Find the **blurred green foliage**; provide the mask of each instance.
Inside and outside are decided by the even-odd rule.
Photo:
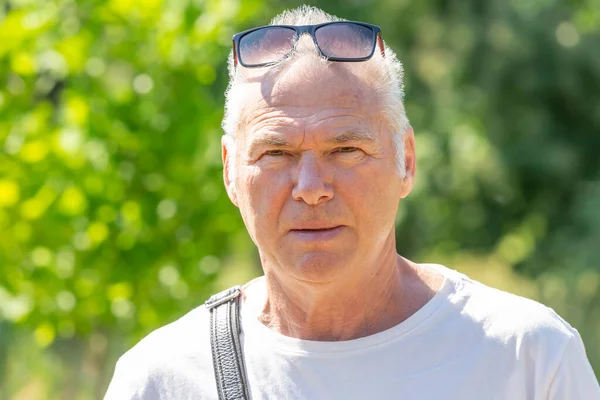
[[[37,345],[65,353],[59,342],[91,337],[92,333],[128,338],[126,347],[142,335],[199,304],[211,289],[210,283],[225,262],[247,255],[248,242],[233,206],[228,202],[221,182],[220,131],[227,56],[235,24],[243,23],[260,9],[253,2],[201,1],[41,1],[13,1],[3,4],[0,31],[0,141],[0,317],[6,321],[32,328]]]
[[[233,32],[268,22],[279,11],[302,3],[283,0],[4,0],[0,2],[0,398],[99,398],[103,394],[117,356],[148,332],[172,320],[201,303],[209,293],[234,281],[240,282],[259,271],[254,252],[236,209],[228,201],[221,182],[220,142],[223,94],[227,81],[226,61]],[[600,368],[600,155],[600,0],[425,0],[331,1],[311,2],[332,14],[381,25],[383,37],[405,63],[407,111],[417,135],[418,175],[414,192],[399,208],[397,237],[399,252],[418,261],[441,262],[492,285],[538,299],[553,307],[581,331],[596,372]]]

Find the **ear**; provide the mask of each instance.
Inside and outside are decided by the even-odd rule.
[[[402,181],[401,188],[401,198],[405,198],[411,191],[414,183],[414,179],[416,172],[416,164],[415,141],[413,128],[410,125],[406,130],[404,136],[403,141],[405,157],[405,175]]]
[[[236,187],[233,178],[235,176],[234,172],[235,164],[235,144],[231,138],[224,135],[221,140],[222,148],[223,176],[225,187],[228,195],[233,204],[237,207],[239,207],[238,203]]]

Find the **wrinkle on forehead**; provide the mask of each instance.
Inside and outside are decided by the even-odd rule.
[[[264,106],[258,106],[253,108],[246,114],[245,123],[247,127],[256,128],[258,125],[260,128],[271,127],[279,127],[284,126],[292,128],[301,126],[310,127],[316,125],[325,120],[333,120],[338,121],[343,118],[354,118],[358,124],[362,124],[360,121],[368,118],[368,113],[359,112],[355,107],[330,107],[318,109],[314,107],[307,107],[283,106],[278,107]]]

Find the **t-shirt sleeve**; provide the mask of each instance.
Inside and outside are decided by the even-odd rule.
[[[553,400],[575,399],[582,400],[600,400],[600,386],[592,368],[587,358],[583,342],[579,334],[575,331],[574,335],[570,340],[566,348],[561,361],[550,385],[548,399]]]
[[[131,365],[125,358],[127,354],[119,360],[116,365],[114,374],[104,398],[104,400],[160,400],[160,396],[148,371],[147,368],[139,368],[140,366]]]

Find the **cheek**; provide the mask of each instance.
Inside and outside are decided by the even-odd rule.
[[[278,216],[287,198],[291,196],[291,187],[286,173],[267,171],[252,167],[245,167],[239,180],[240,197],[242,198],[240,205],[240,209],[247,226],[251,225],[259,229],[267,229],[278,221]]]
[[[376,163],[336,175],[339,193],[353,213],[360,232],[373,238],[383,231],[384,235],[393,227],[400,197],[401,180],[393,171],[389,173],[382,173],[383,169]]]

